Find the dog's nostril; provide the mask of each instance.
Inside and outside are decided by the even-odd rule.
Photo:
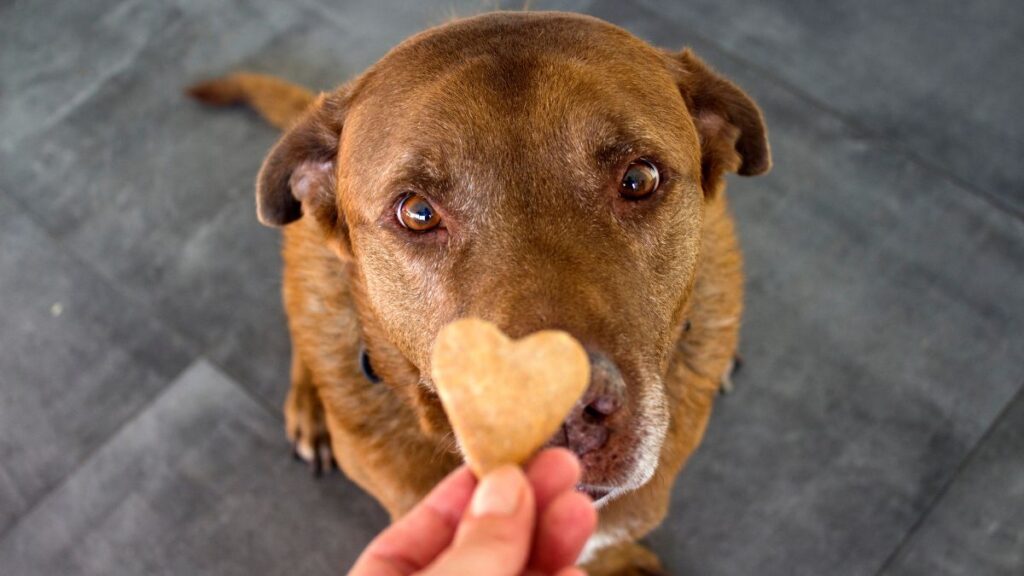
[[[589,405],[584,408],[582,417],[585,422],[592,424],[597,424],[604,420],[606,415],[602,413],[592,405]]]

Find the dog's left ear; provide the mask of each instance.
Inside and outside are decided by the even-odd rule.
[[[752,99],[738,87],[715,72],[686,48],[680,53],[670,55],[679,66],[675,71],[680,92],[692,116],[701,140],[702,185],[707,197],[714,196],[722,186],[725,171],[729,171],[748,176],[763,174],[771,168],[771,157],[766,128],[761,111]]]

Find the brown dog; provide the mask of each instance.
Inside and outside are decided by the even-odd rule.
[[[515,338],[545,328],[566,329],[586,345],[593,367],[590,388],[552,442],[576,451],[584,466],[584,486],[600,507],[600,526],[583,557],[592,573],[658,571],[657,559],[632,542],[657,526],[666,513],[674,477],[702,437],[714,397],[730,370],[737,342],[742,300],[741,259],[723,192],[725,171],[760,175],[771,167],[762,115],[750,98],[691,54],[658,50],[618,28],[588,16],[552,13],[497,13],[451,22],[408,39],[354,81],[320,97],[269,77],[239,74],[194,87],[191,94],[213,104],[246,101],[287,132],[268,155],[257,182],[258,214],[264,224],[284,227],[285,298],[293,344],[292,387],[285,410],[288,433],[306,458],[320,459],[318,440],[327,437],[342,470],[398,518],[462,461],[430,379],[429,354],[435,334],[446,322],[469,315],[487,318]]]

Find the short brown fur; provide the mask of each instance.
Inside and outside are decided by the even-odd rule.
[[[515,337],[549,326],[569,330],[586,344],[597,346],[618,362],[635,396],[657,387],[667,418],[653,476],[600,509],[601,546],[595,548],[586,567],[591,574],[650,573],[659,569],[657,559],[634,543],[664,519],[674,479],[702,438],[714,399],[735,355],[742,307],[741,257],[724,192],[724,171],[754,176],[770,169],[770,155],[760,111],[742,91],[710,70],[692,54],[660,52],[607,23],[577,15],[497,13],[451,23],[409,39],[355,81],[320,97],[272,78],[239,74],[194,87],[193,96],[214,104],[249,102],[278,127],[291,127],[265,163],[257,184],[261,221],[284,226],[284,299],[294,349],[291,392],[285,409],[289,438],[308,445],[328,431],[334,455],[344,472],[398,518],[462,461],[428,377],[430,343],[439,326],[459,316],[478,315],[493,321]],[[624,157],[610,147],[610,167],[629,157],[631,146],[655,150],[671,175],[670,196],[642,209],[606,195],[601,162],[586,164],[586,146],[596,138],[619,143],[626,136]],[[407,238],[387,220],[386,196],[402,186],[428,190],[452,221],[443,238]],[[373,385],[361,372],[358,352],[365,345],[383,382]]]

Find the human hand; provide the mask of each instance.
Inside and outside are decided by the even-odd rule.
[[[348,576],[430,576],[476,574],[503,576],[534,575],[583,576],[583,572],[573,566],[585,543],[596,527],[597,515],[589,497],[574,490],[580,476],[580,463],[570,451],[558,448],[543,451],[528,464],[525,473],[517,466],[504,466],[490,473],[478,483],[467,467],[461,467],[446,478],[414,508],[375,538],[358,559]]]

